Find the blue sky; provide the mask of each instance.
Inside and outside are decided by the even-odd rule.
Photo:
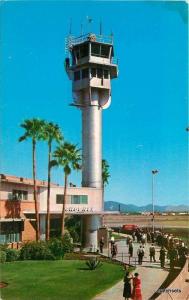
[[[188,200],[188,175],[187,171],[188,163],[187,153],[188,139],[185,129],[188,123],[187,116],[188,89],[187,84],[187,4],[183,2],[137,2],[65,1],[1,2],[1,57],[2,61],[1,70],[2,80],[1,95],[1,172],[26,177],[32,177],[31,160],[31,142],[18,143],[18,138],[23,132],[19,125],[26,118],[39,117],[59,124],[63,131],[65,138],[75,143],[81,144],[81,115],[79,110],[69,106],[72,101],[71,83],[68,79],[64,70],[65,46],[65,38],[68,34],[70,18],[72,18],[72,31],[75,36],[80,35],[80,23],[83,22],[85,33],[89,30],[98,33],[100,18],[103,23],[103,33],[108,34],[113,30],[114,36],[115,55],[119,60],[119,78],[112,81],[112,102],[111,107],[103,112],[103,157],[107,159],[110,165],[111,178],[105,194],[105,199],[140,205],[151,203],[151,170],[155,168],[159,170],[156,180],[155,200],[157,204],[186,204]],[[47,144],[39,143],[37,152],[38,166],[38,178],[46,180],[47,152]],[[53,172],[53,181],[62,184],[63,180],[62,170],[56,168]],[[73,173],[69,181],[80,184],[82,175]],[[93,20],[92,24],[87,24],[86,16],[90,16]]]

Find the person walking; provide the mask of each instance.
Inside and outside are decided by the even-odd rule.
[[[141,245],[137,251],[138,259],[138,264],[141,265],[142,265],[144,254],[144,250],[142,246]]]
[[[116,257],[118,251],[116,243],[114,242],[112,246],[112,252],[111,250],[112,258],[112,260],[115,256]]]
[[[104,241],[104,237],[101,237],[99,245],[100,245],[100,253],[103,253]]]
[[[155,249],[154,244],[151,244],[150,248],[149,249],[150,254],[149,252],[150,260],[151,263],[153,258],[154,263],[155,261],[156,263],[155,254]]]
[[[175,266],[176,262],[178,258],[178,253],[176,248],[174,247],[176,246],[171,246],[169,250],[168,251],[168,255],[167,253],[169,260],[170,258],[170,269],[173,270]]]
[[[127,271],[124,278],[124,285],[123,296],[125,299],[126,300],[127,300],[131,298],[131,279],[134,277],[129,277],[129,272]]]
[[[137,273],[134,274],[133,283],[133,289],[131,297],[134,300],[142,300],[141,284],[141,279],[140,281],[139,274]]]
[[[133,245],[132,241],[130,241],[129,246],[128,252],[131,258],[132,256],[133,258]]]
[[[144,246],[146,243],[146,234],[144,232],[142,235],[141,241]]]
[[[135,242],[135,236],[136,238],[135,231],[134,232],[133,230],[132,235],[133,242]]]
[[[161,265],[161,268],[164,268],[165,264],[166,251],[163,245],[160,250],[160,257],[159,257]]]
[[[114,236],[111,236],[110,243],[110,249],[112,254],[113,243],[114,245],[115,239],[114,241]]]

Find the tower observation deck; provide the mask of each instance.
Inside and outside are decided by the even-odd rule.
[[[66,40],[66,46],[67,56],[65,60],[65,68],[69,78],[72,82],[72,93],[73,101],[72,105],[78,108],[82,111],[82,187],[102,188],[102,110],[108,108],[111,102],[111,80],[118,77],[118,64],[114,56],[113,37],[93,34],[93,32],[79,37],[69,36]],[[94,224],[100,222],[94,222],[94,215],[92,220],[88,222],[89,231],[91,231],[91,225],[94,229]],[[88,241],[94,243],[94,239],[89,238]],[[103,198],[101,203],[102,211],[103,209]]]

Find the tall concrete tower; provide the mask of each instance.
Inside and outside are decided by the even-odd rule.
[[[76,38],[72,36],[67,37],[67,43],[68,56],[65,60],[65,67],[70,80],[72,80],[73,105],[82,111],[82,186],[91,188],[102,189],[102,110],[108,108],[111,102],[111,79],[118,77],[118,71],[117,62],[115,62],[112,36],[105,36],[93,34],[90,33]],[[87,215],[83,217],[85,233],[86,233],[85,244],[87,246],[97,246],[97,230],[101,223],[101,217],[99,215],[92,214],[94,215]],[[101,210],[103,214],[103,200],[101,195]]]

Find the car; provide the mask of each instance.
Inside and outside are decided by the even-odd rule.
[[[133,224],[126,224],[122,226],[122,232],[132,232],[139,229],[139,227],[137,225]]]

